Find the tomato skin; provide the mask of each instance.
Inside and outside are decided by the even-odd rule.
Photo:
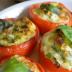
[[[62,67],[60,66],[59,68],[57,65],[53,64],[53,62],[49,59],[46,58],[44,54],[41,50],[41,41],[38,46],[39,50],[38,49],[39,55],[39,60],[46,71],[47,72],[47,71],[52,72],[72,72],[72,70],[70,71],[66,69],[65,69]]]
[[[37,27],[36,28],[36,32],[34,37],[27,41],[23,43],[18,45],[6,46],[7,47],[0,46],[0,59],[2,59],[6,57],[11,56],[16,54],[21,55],[28,55],[35,46],[38,40],[39,36],[39,31]]]
[[[33,60],[29,58],[26,59],[29,59],[32,63],[34,61],[36,65],[37,65],[40,70],[40,72],[45,72],[45,70],[40,64]]]
[[[45,69],[37,62],[28,57],[24,57],[29,60],[30,60],[30,61],[35,63],[39,69],[40,71],[41,72],[45,72]],[[0,60],[0,64],[1,64],[8,60],[11,56]]]
[[[33,10],[37,8],[39,8],[40,4],[36,4],[32,5],[29,9],[29,15],[32,20],[38,27],[41,33],[44,33],[49,31],[57,27],[58,26],[60,25],[57,23],[56,23],[49,21],[41,19],[37,14],[34,14]],[[70,15],[69,23],[68,23],[65,25],[72,26],[72,17],[70,12],[64,5],[60,3],[61,6],[65,7],[68,11],[69,17]],[[46,4],[49,4],[51,2],[46,2]]]

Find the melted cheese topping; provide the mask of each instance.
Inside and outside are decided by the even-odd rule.
[[[43,6],[41,3],[40,7],[42,7],[42,8],[36,8],[36,9],[34,9],[34,13],[37,14],[41,19],[48,20],[52,22],[55,22],[55,23],[60,23],[60,24],[63,24],[64,23],[64,24],[67,24],[69,22],[69,15],[68,15],[68,10],[65,7],[62,6],[58,3],[57,2],[52,2],[48,4],[44,4]],[[47,6],[46,5],[47,5]],[[45,7],[45,8],[44,8]],[[43,9],[42,9],[43,8]]]
[[[9,22],[4,21],[0,21],[0,26],[1,24],[0,31],[0,45],[5,46],[17,45],[23,43],[27,41],[33,37],[35,36],[36,32],[36,27],[28,18],[24,17],[25,18],[22,18],[13,22],[14,21],[7,21]]]
[[[59,34],[60,32],[57,33],[55,31],[52,31],[53,32],[47,33],[44,36],[42,40],[42,47],[41,50],[44,54],[46,56],[46,58],[50,59],[55,64],[59,67],[59,66],[62,66],[64,68],[69,70],[72,70],[72,43],[71,44],[69,40],[67,40],[67,38],[66,37],[63,37],[63,34],[62,33],[61,34]],[[68,41],[69,41],[69,42]]]

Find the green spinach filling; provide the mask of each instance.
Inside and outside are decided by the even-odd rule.
[[[34,37],[36,29],[35,25],[28,19],[26,18],[24,18],[19,20],[13,21],[8,21],[0,20],[0,44],[1,46],[5,46],[18,45],[27,41],[31,38]]]
[[[51,21],[57,23],[63,22],[63,24],[65,20],[68,21],[69,16],[66,9],[58,3],[54,2],[52,2],[48,4],[44,4],[44,3],[39,6],[41,7],[34,9],[35,14],[36,13],[37,14],[43,19]]]
[[[72,68],[72,28],[68,26],[63,25],[61,26],[60,26],[56,29],[50,33],[46,34],[46,35],[43,39],[42,41],[43,45],[42,46],[42,50],[47,58],[51,60],[51,61],[57,65],[59,66],[57,67],[61,66],[69,70],[71,70]]]

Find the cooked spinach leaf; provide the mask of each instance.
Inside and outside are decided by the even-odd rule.
[[[13,59],[8,60],[3,66],[2,72],[30,72],[29,68],[23,63],[18,61],[16,58],[11,58]]]
[[[58,7],[51,4],[41,4],[40,8],[43,10],[44,10],[45,14],[46,13],[49,11],[53,12],[59,15],[60,13],[60,9]]]
[[[64,34],[66,38],[70,40],[72,43],[72,28],[68,26],[64,25],[61,25],[59,28]]]

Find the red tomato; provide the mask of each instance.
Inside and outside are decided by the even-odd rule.
[[[33,60],[30,58],[26,57],[26,59],[30,60],[30,61],[35,63],[39,69],[40,71],[41,72],[45,72],[44,68],[38,63]],[[1,65],[3,63],[11,57],[6,57],[8,58],[5,58],[1,60],[0,61]]]
[[[44,68],[38,63],[34,61],[40,70],[40,72],[45,72]],[[32,63],[33,61],[33,60],[29,58],[26,59],[29,59]]]
[[[72,72],[72,70],[70,71],[66,69],[65,69],[62,67],[61,66],[59,67],[52,62],[51,60],[46,58],[44,54],[40,49],[41,49],[41,41],[38,47],[39,48],[38,52],[39,50],[39,57],[40,55],[39,59],[41,63],[46,71],[47,72],[47,71],[50,72]]]
[[[51,21],[47,20],[45,20],[41,18],[36,14],[34,13],[34,9],[39,8],[41,4],[35,4],[29,7],[29,15],[32,20],[33,22],[34,20],[34,23],[38,26],[41,33],[44,33],[51,30],[60,25],[60,23],[55,23]],[[70,16],[68,23],[65,25],[71,26],[72,24],[72,17],[70,12],[63,4],[59,3],[60,5],[61,6],[68,10],[69,18]],[[48,2],[44,4],[49,4],[51,2]],[[64,22],[65,22],[65,21],[64,20]]]
[[[0,59],[10,56],[17,54],[22,55],[27,55],[30,51],[31,53],[31,51],[35,46],[39,37],[39,31],[37,27],[36,28],[36,32],[34,37],[27,41],[23,43],[18,45],[7,46],[3,47],[5,46],[0,46]],[[7,20],[9,20],[8,18]]]

